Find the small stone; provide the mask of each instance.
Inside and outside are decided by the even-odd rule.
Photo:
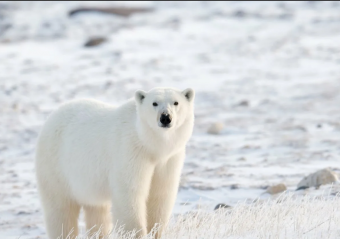
[[[84,45],[86,47],[90,47],[97,46],[107,41],[107,39],[103,37],[92,37],[94,38],[90,38]]]
[[[294,17],[295,16],[291,13],[283,13],[277,16],[279,17],[277,18],[282,19],[286,19],[284,20],[289,19],[290,19]]]
[[[231,206],[221,203],[220,203],[216,205],[214,209],[214,210],[223,209],[230,209],[231,207]]]
[[[18,104],[17,103],[13,103],[12,105],[12,109],[15,110],[19,109],[18,108]]]
[[[220,134],[224,127],[223,123],[219,122],[215,122],[217,123],[213,123],[210,127],[207,132],[210,134],[212,134],[216,135]]]
[[[20,211],[16,214],[19,215],[27,215],[31,214],[31,213],[24,211]]]
[[[246,16],[246,12],[242,10],[238,10],[236,11],[232,14],[236,17],[242,18]]]
[[[245,100],[242,100],[242,101],[238,103],[238,106],[248,107],[249,105],[249,101]]]
[[[195,189],[201,190],[204,191],[202,190],[206,191],[215,190],[216,188],[210,185],[193,185],[191,186]]]
[[[300,186],[302,187],[298,187],[296,190],[296,191],[300,190],[304,190],[310,188],[307,186]]]
[[[123,17],[128,17],[135,14],[140,13],[144,13],[153,11],[153,9],[152,8],[138,7],[83,7],[85,8],[78,8],[73,10],[69,12],[69,15],[70,17],[76,14],[90,12],[98,12],[102,13],[111,14]]]
[[[239,186],[236,184],[234,184],[230,186],[231,191],[232,190],[239,189]]]
[[[107,81],[104,85],[104,89],[106,90],[110,88],[113,84],[111,81]]]
[[[276,184],[278,185],[271,186],[267,188],[266,192],[272,195],[275,194],[280,193],[287,190],[287,189],[286,185],[281,183],[282,184]]]
[[[297,187],[298,189],[303,188],[313,187],[318,188],[322,185],[329,184],[333,183],[338,182],[338,178],[337,174],[329,169],[326,168],[326,169],[319,170],[305,177],[298,183]]]
[[[237,160],[239,161],[246,161],[246,158],[242,157]]]

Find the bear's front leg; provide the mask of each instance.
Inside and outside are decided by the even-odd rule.
[[[150,162],[146,160],[134,160],[134,163],[128,163],[129,167],[119,169],[111,183],[112,187],[112,207],[113,225],[117,225],[117,229],[122,225],[126,234],[134,230],[137,232],[137,238],[147,235],[147,218],[146,203],[149,192],[150,185],[152,174],[153,176],[154,165]]]
[[[147,217],[148,234],[156,224],[160,224],[156,238],[160,238],[162,232],[167,225],[176,199],[179,184],[180,176],[182,168],[185,155],[184,151],[172,157],[165,163],[160,165],[156,165],[153,177],[151,183],[150,193],[148,198],[147,205],[148,219]]]

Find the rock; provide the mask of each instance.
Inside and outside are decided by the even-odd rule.
[[[297,186],[297,190],[304,189],[309,187],[313,187],[318,188],[322,185],[338,182],[338,178],[337,174],[329,169],[322,169],[305,177],[299,182]]]
[[[276,184],[278,185],[271,186],[267,188],[266,193],[268,193],[272,195],[275,194],[280,193],[287,190],[287,189],[286,185],[281,183],[282,184]]]
[[[210,134],[212,134],[216,135],[220,134],[224,127],[223,123],[219,122],[215,122],[217,123],[213,123],[210,127],[207,132]]]
[[[112,14],[123,17],[128,17],[136,13],[149,12],[153,11],[154,10],[150,8],[140,7],[94,7],[86,7],[82,8],[78,8],[73,10],[69,12],[69,16],[72,16],[79,13],[88,12],[99,12],[103,13]]]
[[[12,24],[7,23],[1,24],[1,22],[0,23],[0,35],[2,35],[8,30],[11,28],[12,28]],[[0,15],[0,19],[1,21],[1,16]]]
[[[310,188],[307,186],[300,186],[302,187],[298,187],[296,190],[296,191],[300,190],[304,190]]]
[[[16,213],[18,214],[16,215],[29,215],[32,213],[24,211],[20,211]]]
[[[232,14],[236,17],[242,18],[246,16],[248,14],[244,11],[242,10],[238,10],[236,11]]]
[[[84,45],[86,47],[90,47],[97,46],[107,41],[107,39],[103,37],[92,37],[94,38],[90,38]]]
[[[221,203],[220,203],[216,205],[214,209],[214,210],[223,209],[230,209],[231,207],[231,206]]]
[[[237,105],[239,106],[248,107],[249,105],[249,101],[245,100],[240,101]]]
[[[196,184],[192,185],[192,188],[200,190],[204,190],[206,191],[213,190],[217,189],[213,186],[209,185],[199,185],[201,184],[195,185]]]
[[[283,14],[279,14],[278,17],[280,19],[285,19],[283,20],[290,19],[291,19],[295,16],[291,13],[281,13]]]
[[[233,190],[239,189],[239,186],[236,184],[234,184],[230,186],[230,189]]]

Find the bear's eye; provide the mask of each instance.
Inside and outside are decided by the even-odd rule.
[[[159,105],[155,102],[154,101],[153,106],[157,106]]]
[[[175,104],[177,107],[178,103],[179,102],[174,102],[174,106]]]

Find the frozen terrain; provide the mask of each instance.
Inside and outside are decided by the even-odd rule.
[[[331,198],[338,193],[339,187],[322,186],[319,190],[311,189],[295,192],[296,186],[304,176],[327,167],[340,174],[340,2],[134,2],[130,3],[76,2],[0,2],[0,238],[14,238],[29,239],[46,237],[34,176],[34,150],[39,131],[49,113],[65,101],[77,98],[90,97],[114,104],[119,104],[131,97],[137,89],[148,90],[157,86],[170,86],[182,89],[189,87],[196,89],[195,112],[195,130],[187,148],[187,155],[174,214],[197,210],[198,205],[204,205],[212,211],[217,202],[234,206],[239,201],[250,203],[258,197],[265,199],[278,197],[264,194],[266,187],[283,182],[295,196],[307,194],[317,196],[328,190],[327,196]],[[69,17],[69,11],[85,6],[108,6],[112,5],[148,7],[154,11],[132,15],[128,18],[101,13],[79,13]],[[84,47],[85,42],[92,36],[104,37],[108,40],[99,46],[88,48]],[[223,122],[224,128],[219,135],[207,135],[207,130],[214,122]],[[328,238],[339,238],[334,233]]]

